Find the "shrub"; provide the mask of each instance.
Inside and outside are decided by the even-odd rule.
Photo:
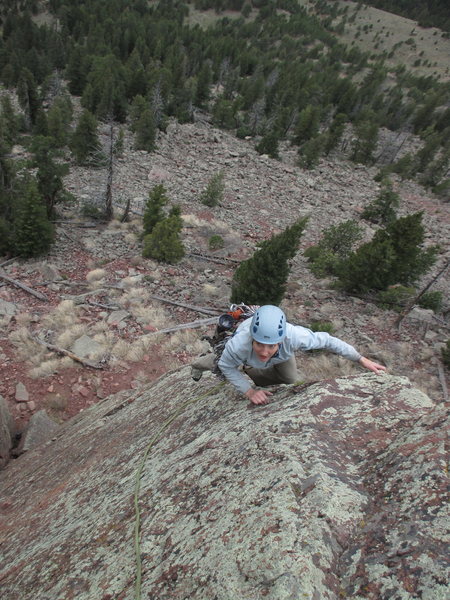
[[[387,225],[396,219],[396,210],[399,205],[399,195],[393,191],[392,184],[389,180],[383,180],[382,188],[376,199],[365,208],[362,214],[362,218],[370,221],[374,223],[379,223],[383,225]]]
[[[428,292],[422,295],[418,301],[418,303],[421,308],[428,309],[432,310],[437,313],[441,310],[443,301],[443,293],[440,291],[431,291],[433,292]]]
[[[376,304],[381,308],[388,310],[393,310],[400,313],[414,297],[415,291],[413,287],[400,286],[394,286],[386,290],[379,292],[376,297]]]
[[[217,206],[223,199],[224,189],[225,189],[224,180],[224,175],[223,171],[219,171],[219,172],[213,175],[210,180],[205,190],[201,193],[200,198],[200,202],[205,205],[211,207]]]
[[[309,327],[312,331],[317,332],[326,332],[330,334],[331,336],[334,332],[334,327],[332,323],[327,321],[315,321],[311,323]]]
[[[304,256],[308,259],[310,269],[316,277],[321,277],[329,275],[335,275],[338,271],[339,265],[343,259],[348,257],[355,243],[361,239],[362,235],[361,229],[357,223],[351,219],[340,224],[332,226],[324,231],[323,237],[318,244],[309,248],[304,252]]]
[[[81,207],[81,214],[83,217],[95,220],[104,220],[106,216],[104,209],[100,208],[92,202],[84,201]]]
[[[210,237],[208,242],[208,246],[210,250],[216,250],[220,249],[224,247],[224,241],[222,237],[219,235],[215,234]]]
[[[143,256],[146,258],[152,258],[160,262],[171,263],[179,262],[183,257],[185,253],[184,247],[179,237],[179,223],[177,217],[169,217],[157,223],[150,234],[147,234],[144,238],[144,243]]]

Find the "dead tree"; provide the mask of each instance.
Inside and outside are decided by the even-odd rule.
[[[111,120],[110,127],[110,141],[109,158],[108,171],[106,191],[105,206],[105,219],[108,223],[113,217],[113,202],[112,193],[113,171],[113,164],[114,154],[113,150],[114,142],[114,133],[112,121]]]

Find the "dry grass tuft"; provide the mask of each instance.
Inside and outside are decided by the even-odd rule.
[[[123,339],[119,339],[113,346],[111,350],[113,357],[120,359],[124,359],[128,353],[129,352],[130,344],[124,340]]]
[[[146,289],[142,288],[130,287],[135,285],[135,281],[131,278],[126,278],[121,282],[127,290],[123,295],[121,300],[121,304],[125,307],[130,307],[134,305],[140,305],[149,299],[150,293]]]
[[[171,335],[164,344],[164,347],[171,351],[185,351],[191,354],[199,354],[205,350],[205,342],[201,340],[199,334],[191,330],[180,330]]]
[[[91,284],[97,283],[103,280],[104,280],[107,275],[107,274],[106,270],[99,268],[93,270],[88,272],[86,276],[86,281]]]
[[[60,394],[47,394],[42,400],[42,406],[44,407],[51,417],[56,419],[58,422],[63,422],[62,415],[66,410],[68,406],[68,399]]]
[[[142,256],[140,255],[135,255],[130,258],[129,263],[133,266],[139,266],[143,264],[144,262],[144,260]]]
[[[17,313],[19,314],[15,315],[16,323],[21,327],[28,327],[32,321],[32,315],[29,313]]]
[[[31,377],[36,378],[44,377],[52,375],[58,372],[61,367],[61,360],[56,358],[54,359],[46,360],[37,366],[31,369],[29,373]]]
[[[182,214],[181,217],[183,221],[184,226],[187,227],[200,227],[208,223],[209,222],[199,219],[196,215],[192,214]]]
[[[70,348],[74,341],[83,335],[87,333],[87,325],[79,323],[81,324],[76,324],[63,331],[63,332],[56,336],[55,340],[55,344],[60,347],[65,348]]]
[[[220,293],[220,289],[212,284],[207,283],[203,285],[202,292],[204,296],[211,297],[215,297],[219,295]]]
[[[129,346],[125,359],[131,362],[137,362],[141,361],[146,353],[146,350],[143,344],[138,341],[134,343]]]
[[[10,333],[9,340],[15,347],[21,359],[30,361],[33,364],[39,364],[41,361],[43,356],[46,351],[44,347],[33,341],[27,328],[22,327]]]
[[[78,319],[78,309],[72,300],[63,300],[54,310],[43,318],[42,323],[45,328],[56,330],[65,329],[72,326]]]

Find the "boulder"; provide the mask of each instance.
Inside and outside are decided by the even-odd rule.
[[[75,340],[71,347],[71,351],[81,358],[91,357],[100,354],[104,349],[100,344],[88,335],[85,334]]]
[[[45,410],[40,410],[32,415],[28,423],[26,430],[23,434],[18,450],[19,453],[28,451],[42,444],[47,441],[53,436],[60,426],[52,419],[48,415]]]
[[[434,600],[447,598],[449,574],[447,560],[445,443],[449,418],[443,405],[436,405],[405,378],[365,374],[324,381],[308,386],[280,386],[267,406],[255,407],[211,375],[195,385],[185,368],[169,373],[150,386],[109,397],[60,427],[52,441],[24,454],[0,473],[2,558],[0,576],[4,600],[45,600],[52,598],[87,600],[131,600],[138,597],[162,600],[259,600],[420,598]],[[134,590],[141,577],[141,596]]]

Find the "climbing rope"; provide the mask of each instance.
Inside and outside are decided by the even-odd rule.
[[[146,461],[154,445],[160,438],[163,433],[174,420],[189,406],[211,395],[216,392],[226,383],[222,381],[217,385],[203,394],[185,402],[165,421],[157,433],[151,439],[146,448],[142,459],[136,472],[134,494],[135,523],[134,530],[134,542],[136,566],[135,600],[141,600],[142,568],[141,553],[140,549],[141,543],[141,520],[139,504],[140,482]]]

